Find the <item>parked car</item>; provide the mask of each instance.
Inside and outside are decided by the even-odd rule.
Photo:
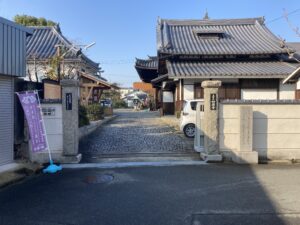
[[[103,107],[112,107],[112,101],[109,99],[104,99],[100,101],[100,105]]]
[[[180,122],[180,130],[184,132],[185,136],[190,138],[194,138],[195,134],[196,115],[196,111],[197,103],[203,103],[203,100],[201,99],[197,99],[193,100],[186,100],[184,101],[183,110],[181,113]],[[203,107],[202,110],[204,109]]]

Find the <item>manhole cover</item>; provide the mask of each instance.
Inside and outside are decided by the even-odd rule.
[[[89,184],[96,184],[107,183],[113,180],[114,179],[113,175],[107,174],[104,174],[100,175],[93,175],[85,177],[84,182],[88,183]]]

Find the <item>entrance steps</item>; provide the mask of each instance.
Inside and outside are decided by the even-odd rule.
[[[180,166],[191,166],[206,165],[210,165],[203,161],[197,160],[167,160],[161,160],[159,161],[149,161],[123,162],[117,161],[111,162],[91,163],[71,164],[64,164],[62,165],[63,169],[86,169],[90,168],[107,169],[121,168],[140,167],[159,167]]]
[[[124,154],[102,155],[97,155],[89,156],[85,155],[82,162],[85,163],[95,163],[116,162],[149,162],[170,161],[201,161],[201,159],[199,153],[188,153],[190,154],[183,153],[185,154],[179,153],[173,154],[169,153],[163,154],[165,153],[154,154],[156,153],[140,153],[136,154]]]

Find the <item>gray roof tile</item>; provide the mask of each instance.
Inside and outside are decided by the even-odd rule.
[[[175,62],[167,61],[168,74],[169,78],[285,78],[295,70],[300,64],[295,64],[283,62],[275,61],[258,61],[236,62],[197,62],[187,61]]]
[[[157,47],[159,53],[171,54],[204,55],[237,55],[260,54],[272,54],[287,53],[286,49],[281,47],[281,40],[280,40],[272,34],[264,24],[264,20],[261,18],[255,18],[251,19],[236,19],[214,20],[171,20],[159,19],[157,27]],[[197,32],[199,29],[203,33],[216,32],[220,33],[224,32],[225,34],[223,38],[207,38],[203,39],[198,37]]]
[[[56,55],[56,45],[62,45],[69,49],[73,47],[73,44],[66,38],[65,38],[57,27],[31,27],[33,31],[33,35],[28,37],[27,42],[27,61],[35,58],[38,60],[43,60],[48,59]],[[91,66],[95,68],[99,68],[99,64],[90,59],[85,55],[83,54],[79,57]],[[70,52],[66,54],[65,59],[79,60],[75,53],[80,49],[74,49],[70,51]]]
[[[137,67],[141,67],[147,69],[157,69],[158,65],[158,57],[154,56],[149,56],[149,59],[138,59],[137,57],[135,65]]]

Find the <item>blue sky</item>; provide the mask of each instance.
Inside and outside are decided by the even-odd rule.
[[[71,40],[81,44],[87,44],[95,41],[96,45],[89,49],[86,54],[95,61],[100,62],[104,71],[103,76],[112,82],[117,82],[124,86],[131,86],[133,81],[138,81],[139,79],[134,68],[134,63],[135,57],[144,58],[148,55],[156,55],[156,43],[155,28],[158,16],[162,18],[185,19],[201,19],[207,9],[210,17],[213,19],[226,18],[240,18],[265,16],[268,27],[277,35],[279,35],[289,41],[300,41],[300,38],[293,32],[284,19],[279,19],[269,23],[268,22],[283,15],[283,8],[290,12],[299,9],[296,13],[290,15],[290,19],[295,26],[300,26],[300,0],[176,0],[87,0],[83,1],[75,0],[0,0],[0,16],[10,19],[17,14],[26,14],[49,19],[59,22],[64,35]]]

